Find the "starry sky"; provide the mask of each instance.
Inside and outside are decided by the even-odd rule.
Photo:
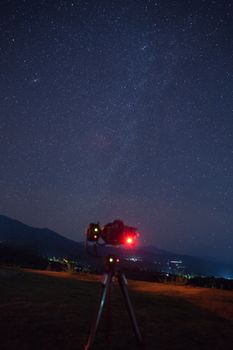
[[[139,228],[141,245],[154,245],[171,251],[215,258],[233,262],[233,25],[233,1],[185,0],[54,0],[1,0],[0,7],[0,213],[38,227],[47,227],[77,241],[83,240],[85,228],[91,222],[99,221],[104,224],[118,217]]]

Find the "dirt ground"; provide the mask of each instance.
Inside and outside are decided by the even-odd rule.
[[[1,342],[0,349],[9,350],[13,349],[26,350],[37,350],[84,349],[88,329],[98,297],[100,281],[101,277],[87,274],[74,274],[62,272],[53,272],[7,268],[0,268],[0,326]],[[138,322],[144,341],[145,349],[170,350],[185,349],[192,350],[217,349],[232,350],[233,338],[233,292],[211,289],[146,282],[129,281],[129,292]],[[97,334],[94,349],[136,349],[137,346],[128,315],[121,295],[118,286],[114,284],[111,295],[111,330],[110,337],[106,340],[106,330],[108,324],[104,313]]]

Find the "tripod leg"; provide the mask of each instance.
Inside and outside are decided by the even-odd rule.
[[[105,318],[106,324],[106,339],[109,339],[111,330],[111,304],[110,299],[111,301],[111,295],[112,283],[110,283],[107,293],[106,300],[106,320]]]
[[[92,348],[98,326],[104,306],[106,299],[107,294],[111,284],[113,274],[111,273],[113,272],[110,272],[106,274],[105,273],[103,281],[101,283],[101,290],[98,303],[97,306],[96,312],[93,319],[88,335],[87,343],[86,344],[84,349],[87,350],[93,349]]]
[[[142,337],[140,332],[138,326],[134,312],[129,296],[127,286],[127,282],[126,278],[124,274],[120,272],[118,275],[118,279],[119,285],[123,295],[127,309],[127,310],[129,314],[132,325],[140,347],[142,347],[143,343],[142,342]]]

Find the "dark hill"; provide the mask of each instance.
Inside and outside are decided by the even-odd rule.
[[[35,228],[24,224],[16,220],[0,215],[0,239],[1,245],[16,248],[29,250],[35,254],[44,256],[53,257],[51,256],[62,257],[66,256],[69,257],[76,257],[84,254],[83,244],[71,240],[64,237],[53,231],[46,228]]]

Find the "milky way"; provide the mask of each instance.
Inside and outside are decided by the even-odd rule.
[[[146,1],[142,0],[112,1],[44,1],[40,0],[10,1],[2,0],[0,6],[0,68],[0,212],[35,226],[51,228],[72,239],[81,240],[88,222],[100,220],[103,224],[115,218],[121,218],[131,225],[136,225],[141,233],[141,244],[151,244],[177,252],[216,257],[220,259],[232,260],[233,234],[233,90],[233,6],[231,1]]]

